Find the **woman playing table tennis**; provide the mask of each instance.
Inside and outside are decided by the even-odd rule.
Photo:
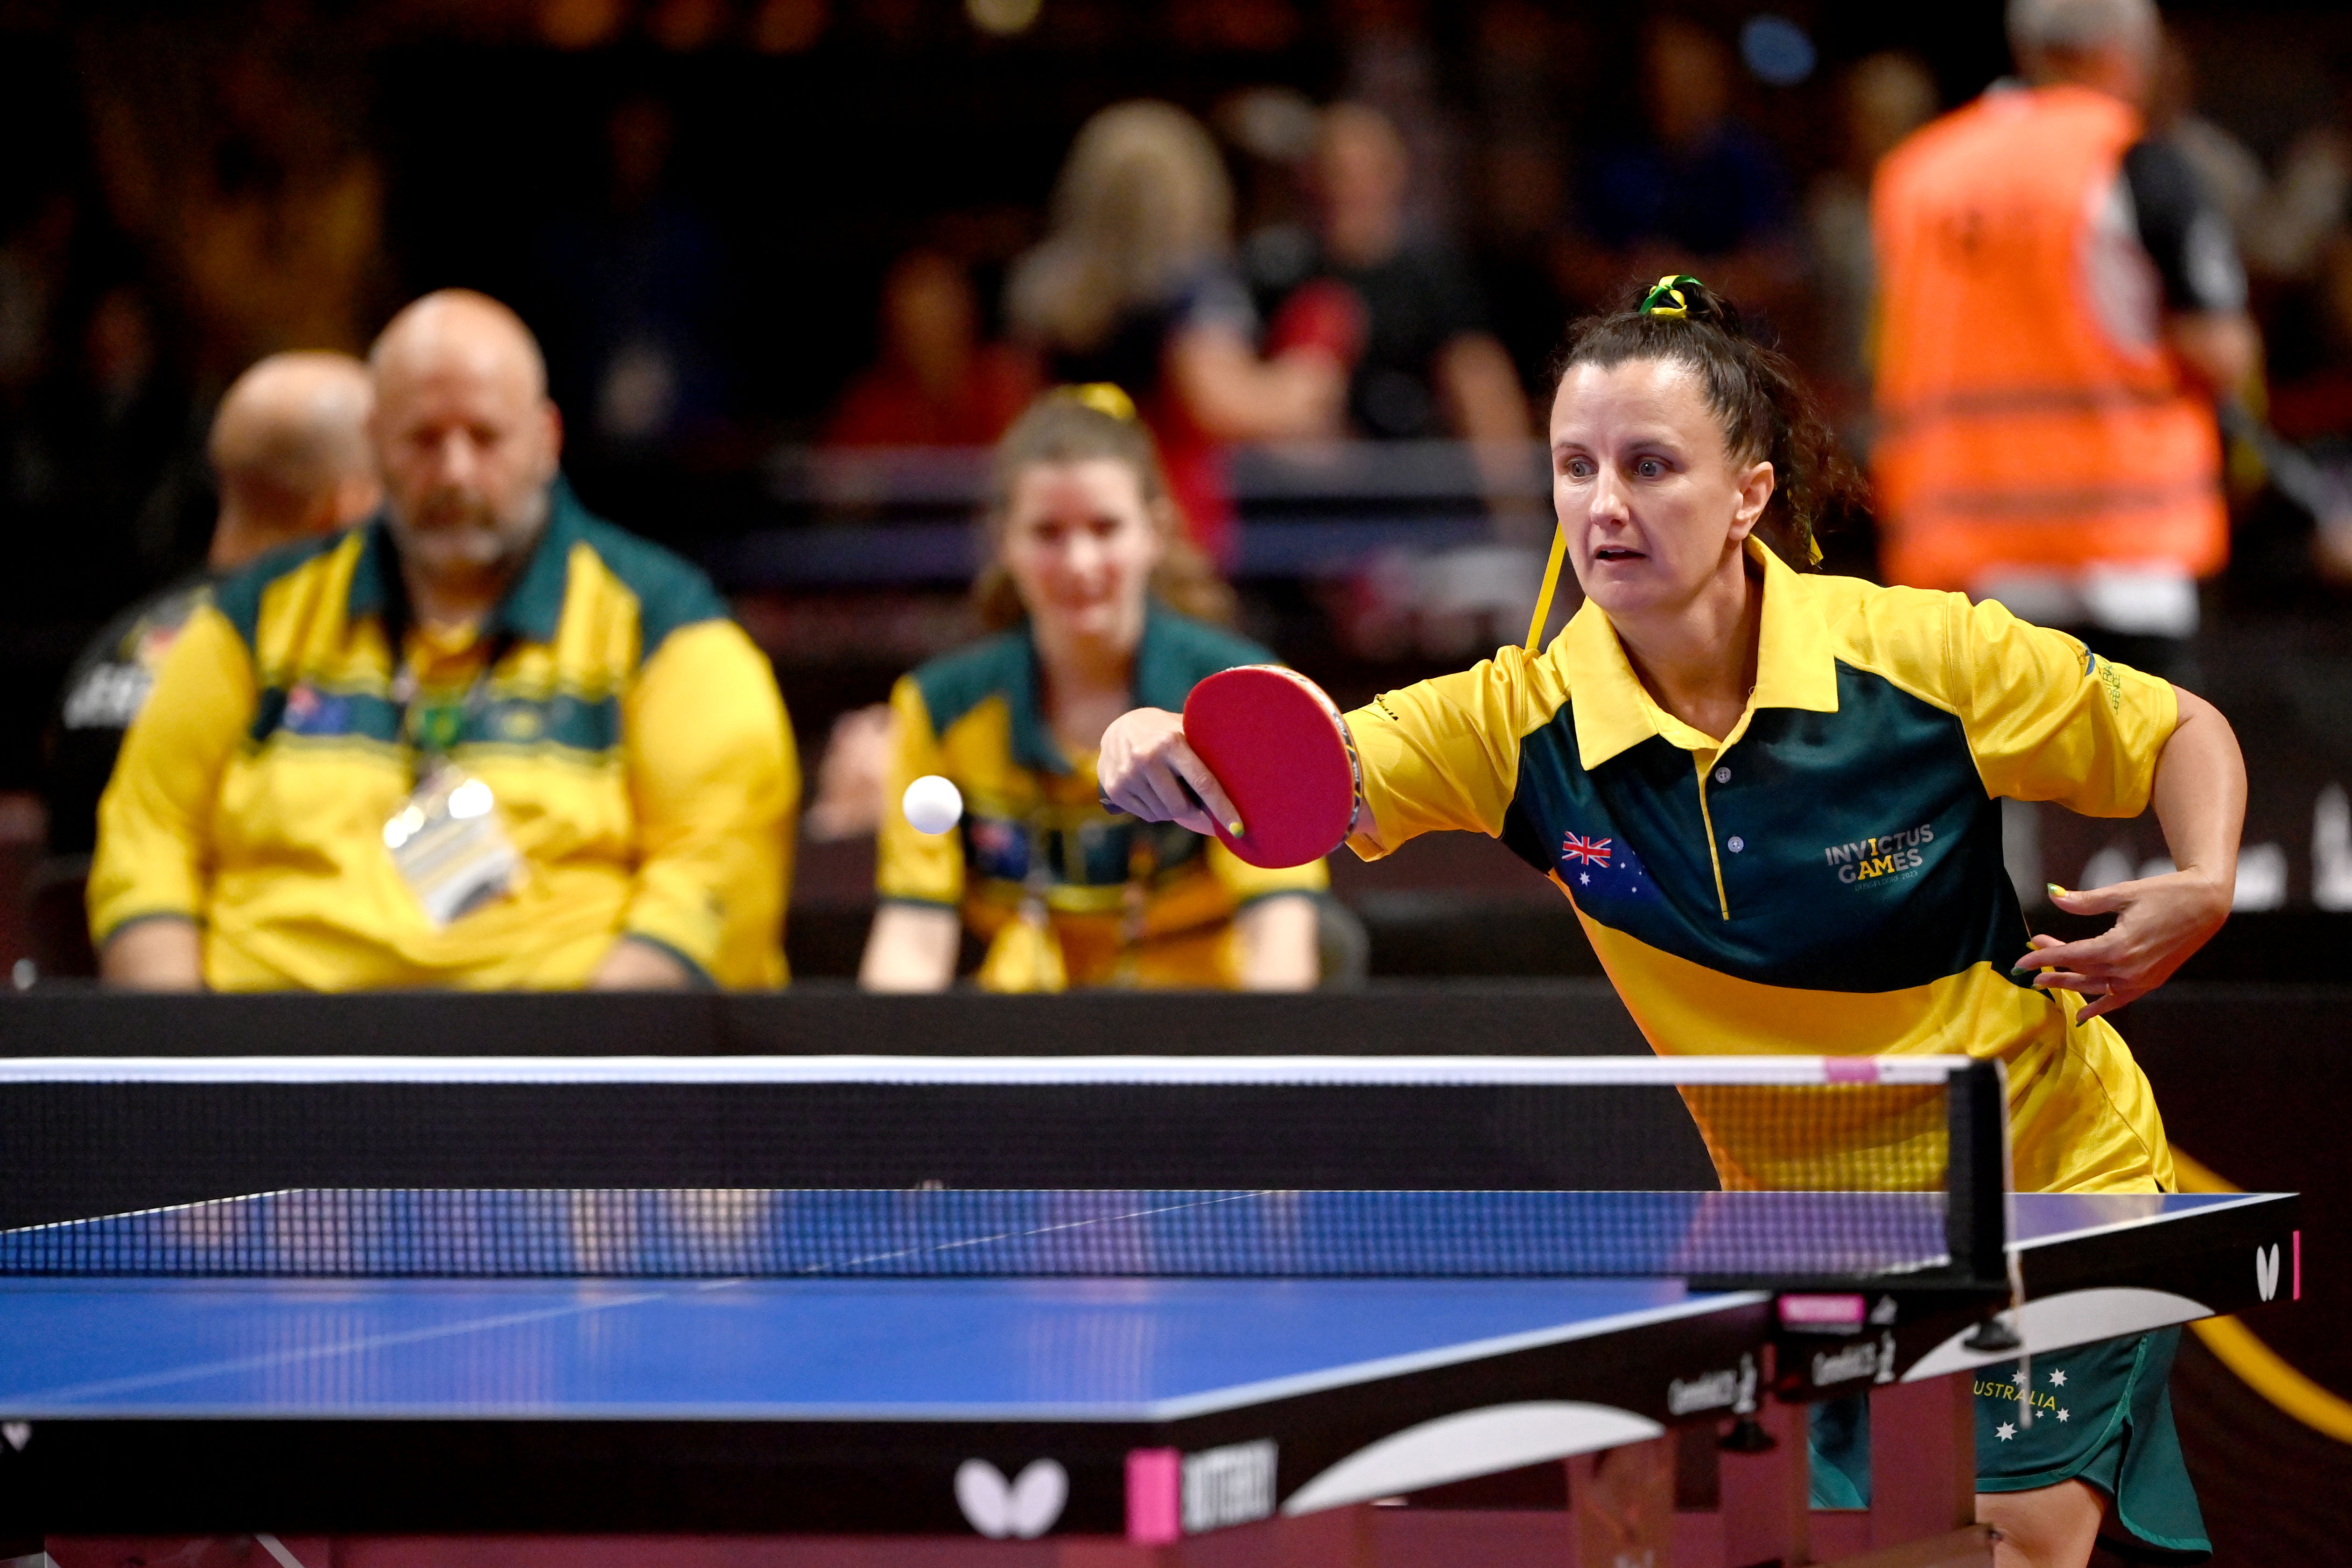
[[[1969,1053],[2006,1062],[2019,1190],[2170,1191],[2174,1168],[2149,1086],[2105,1015],[2157,987],[2223,922],[2230,907],[2246,784],[2232,731],[2210,704],[1984,602],[1815,574],[1814,526],[1850,502],[1851,482],[1787,360],[1748,338],[1734,308],[1686,277],[1651,289],[1640,308],[1580,323],[1570,335],[1548,430],[1559,534],[1587,602],[1547,649],[1506,648],[1469,670],[1385,694],[1345,719],[1360,766],[1360,802],[1349,843],[1369,859],[1438,828],[1496,835],[1566,893],[1629,1010],[1659,1052]],[[2189,1559],[2210,1550],[2173,1431],[2165,1385],[2177,1329],[2032,1360],[2033,1425],[2020,1425],[2013,1382],[1990,1373],[1977,1380],[1979,1516],[2000,1527],[2003,1564],[2084,1564],[2102,1528]],[[2130,816],[2153,805],[2179,869],[2092,892],[2052,891],[2063,910],[2117,917],[2103,935],[2072,943],[2030,934],[2001,858],[2000,798],[2056,801],[2089,816]],[[1103,736],[1100,770],[1109,798],[1137,814],[1208,828],[1177,776],[1228,821],[1231,803],[1187,743],[1175,713],[1128,713]],[[1817,1422],[1816,1497],[1865,1483],[1866,1463]],[[1725,1180],[1771,1185],[1769,1170],[1733,1170]]]
[[[877,842],[878,909],[860,973],[869,989],[937,989],[952,981],[964,926],[988,944],[979,983],[993,990],[1058,990],[1067,985],[1311,987],[1318,972],[1315,896],[1328,885],[1323,863],[1262,870],[1184,826],[1112,816],[1099,802],[1093,757],[1105,724],[1139,701],[1178,704],[1202,676],[1271,656],[1208,620],[1230,607],[1230,595],[1183,535],[1151,437],[1123,393],[1108,384],[1062,389],[1037,401],[998,446],[988,531],[995,551],[975,595],[998,636],[927,664],[899,681],[892,695],[892,749]],[[908,784],[929,773],[956,784],[967,807],[960,830],[930,837],[909,825],[899,804]]]

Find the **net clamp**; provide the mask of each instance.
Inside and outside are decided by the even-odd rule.
[[[2021,1348],[2023,1342],[2014,1327],[2008,1320],[2011,1314],[2004,1312],[1989,1317],[1978,1324],[1964,1342],[1967,1348],[1975,1352],[1994,1353],[2011,1352]]]

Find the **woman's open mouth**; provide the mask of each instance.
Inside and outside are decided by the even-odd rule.
[[[1594,551],[1594,560],[1601,562],[1621,562],[1644,559],[1643,552],[1623,546],[1603,546]]]

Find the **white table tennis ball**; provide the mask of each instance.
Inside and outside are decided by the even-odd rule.
[[[963,811],[962,798],[955,784],[941,775],[922,775],[909,784],[902,798],[903,812],[908,823],[920,832],[929,835],[943,834],[956,826]]]

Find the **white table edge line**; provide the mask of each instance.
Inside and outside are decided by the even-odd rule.
[[[2294,1194],[2265,1192],[2221,1194],[2164,1194],[2210,1196],[2221,1200],[2188,1209],[2142,1215],[2025,1239],[2011,1240],[2008,1245],[2010,1250],[2023,1252],[2112,1233],[2188,1220],[2252,1205],[2274,1202]]]
[[[429,1085],[649,1083],[730,1084],[1014,1085],[1042,1083],[1299,1085],[1331,1084],[1606,1085],[1741,1084],[1809,1086],[1823,1082],[1831,1057],[1599,1056],[1199,1056],[940,1057],[833,1055],[519,1057],[502,1056],[119,1057],[0,1057],[0,1083],[138,1083],[293,1085],[408,1083]],[[1873,1082],[1895,1088],[1941,1081],[1969,1058],[1891,1058],[1901,1068]]]
[[[1669,1306],[1641,1309],[1419,1352],[1412,1352],[1161,1400],[1150,1406],[1160,1420],[1178,1420],[1360,1384],[1368,1384],[1425,1370],[1643,1328],[1727,1310],[1769,1303],[1775,1298],[1768,1291],[1729,1291],[1693,1297]]]

